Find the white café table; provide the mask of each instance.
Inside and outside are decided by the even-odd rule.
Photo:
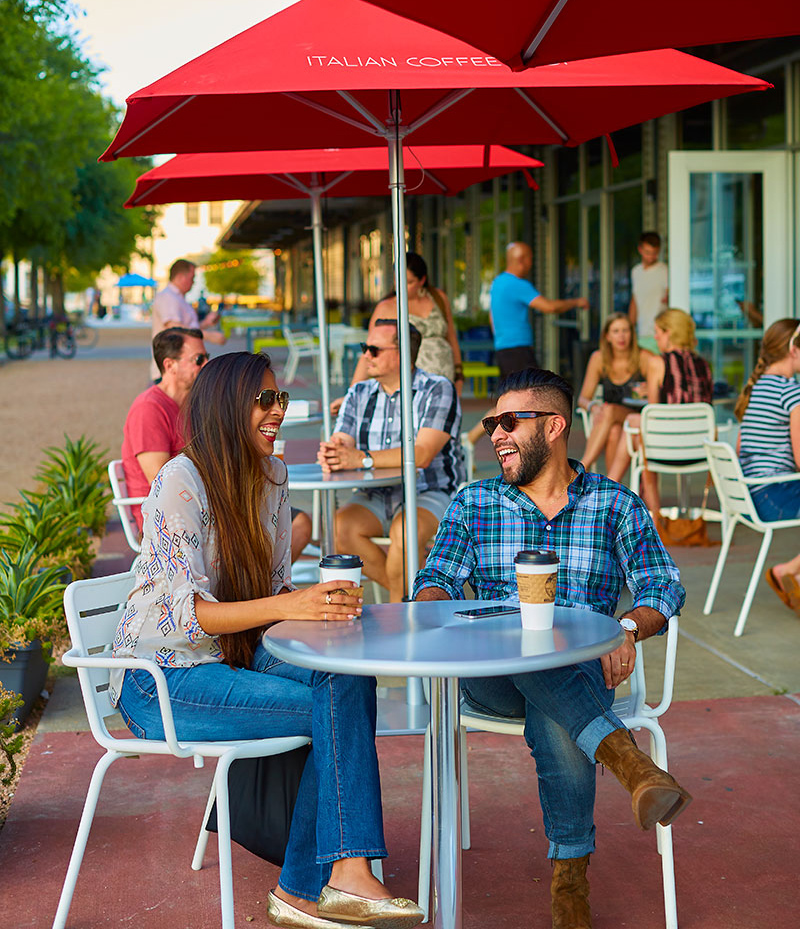
[[[328,473],[324,473],[320,465],[316,463],[287,464],[289,490],[308,491],[321,491],[323,495],[322,518],[323,530],[322,555],[334,553],[334,527],[333,522],[334,500],[334,492],[338,490],[368,489],[393,486],[402,483],[402,472],[400,468],[388,468],[365,470],[346,470]]]
[[[301,667],[346,674],[432,677],[431,697],[434,925],[437,929],[461,929],[461,834],[458,750],[459,740],[459,677],[489,677],[563,666],[595,658],[618,647],[625,637],[617,621],[601,613],[557,606],[553,633],[529,633],[521,629],[519,613],[469,620],[454,615],[458,609],[497,605],[500,601],[431,601],[364,605],[362,619],[348,622],[282,622],[269,628],[264,637],[265,648],[278,657]]]

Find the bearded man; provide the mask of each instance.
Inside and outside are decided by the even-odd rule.
[[[522,549],[554,550],[559,557],[556,604],[614,615],[624,584],[630,589],[634,604],[620,618],[627,640],[609,655],[573,666],[493,678],[465,679],[460,683],[466,703],[484,713],[525,719],[525,739],[536,762],[540,800],[553,868],[551,890],[553,929],[589,929],[591,923],[586,866],[595,846],[594,807],[596,762],[607,766],[631,794],[635,820],[642,829],[669,823],[690,803],[690,795],[636,747],[626,727],[613,712],[614,689],[634,671],[635,642],[666,630],[667,620],[683,606],[685,595],[675,564],[660,541],[648,512],[638,495],[601,475],[587,473],[579,462],[567,458],[567,441],[572,418],[573,390],[558,374],[528,367],[509,375],[501,382],[494,415],[482,420],[501,465],[501,476],[469,484],[457,494],[443,518],[426,564],[416,578],[414,593],[417,600],[460,599],[467,580],[479,600],[517,598],[514,556]]]

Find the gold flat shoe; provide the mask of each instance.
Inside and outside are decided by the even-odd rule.
[[[268,903],[267,914],[269,922],[276,926],[292,929],[352,929],[352,926],[308,914],[277,897],[271,890],[268,895]]]
[[[422,921],[424,914],[421,908],[413,901],[403,898],[370,899],[338,890],[327,884],[322,890],[318,903],[318,911],[321,915],[347,923],[371,927],[375,929],[411,929]]]

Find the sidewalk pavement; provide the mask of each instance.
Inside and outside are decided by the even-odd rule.
[[[761,537],[739,528],[712,616],[703,617],[702,608],[718,548],[674,550],[688,594],[681,624],[675,703],[665,719],[672,771],[696,799],[674,829],[680,929],[788,929],[795,926],[796,797],[800,794],[800,662],[800,618],[781,605],[762,580],[743,637],[731,635]],[[194,873],[189,866],[211,774],[172,758],[146,758],[115,763],[106,780],[67,926],[76,928],[121,925],[202,929],[219,925],[216,849],[211,841],[204,870]],[[89,734],[75,677],[59,678],[35,738],[0,841],[0,871],[14,903],[0,908],[0,929],[49,926],[54,913],[92,767],[101,753]],[[473,848],[464,854],[464,929],[549,927],[549,865],[536,792],[534,766],[521,742],[509,737],[472,732],[469,747]],[[598,848],[590,869],[595,929],[630,926],[647,929],[663,926],[660,868],[654,837],[641,835],[633,824],[627,796],[610,775],[598,778]],[[379,739],[389,859],[384,870],[389,887],[397,894],[416,897],[422,745],[420,736],[390,736]],[[238,848],[233,854],[237,922],[266,927],[265,893],[275,882],[278,870]],[[130,562],[119,527],[112,523],[95,568],[100,574],[126,570]],[[317,439],[298,430],[287,445],[287,460],[309,460]],[[648,642],[648,676],[654,692],[660,687],[661,643]],[[796,539],[791,533],[777,533],[770,564],[796,554]],[[495,473],[491,447],[484,441],[477,446],[479,476]],[[485,401],[466,401],[468,426],[484,411]]]

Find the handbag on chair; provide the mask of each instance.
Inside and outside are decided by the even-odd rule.
[[[230,826],[232,840],[257,856],[278,866],[283,865],[296,798],[310,748],[306,745],[288,752],[264,757],[239,759],[232,763],[229,770]],[[210,811],[206,827],[208,832],[218,832],[216,801]]]

